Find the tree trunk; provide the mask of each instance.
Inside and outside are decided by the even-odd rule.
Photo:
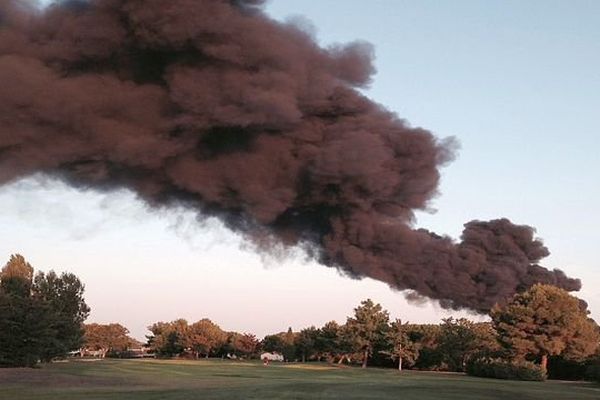
[[[306,355],[303,351],[302,356],[302,363],[305,363],[306,361]]]
[[[208,359],[209,357],[209,352],[207,352],[205,358]]]
[[[369,352],[368,349],[365,349],[363,357],[362,366],[362,368],[366,368],[367,367],[368,355]]]
[[[546,354],[543,354],[541,360],[541,367],[544,372],[547,372],[547,363],[548,359]]]
[[[401,371],[402,371],[402,358],[403,357],[399,356],[399,361],[398,370]]]

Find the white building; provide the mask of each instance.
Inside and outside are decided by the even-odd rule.
[[[265,360],[266,359],[269,361],[279,361],[283,362],[284,360],[284,356],[278,353],[274,353],[264,352],[265,353],[261,353],[260,358],[261,360]]]

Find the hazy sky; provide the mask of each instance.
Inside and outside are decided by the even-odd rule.
[[[594,210],[600,202],[600,153],[598,144],[600,97],[600,1],[436,1],[272,0],[266,9],[275,18],[300,20],[323,45],[363,38],[375,45],[377,74],[367,95],[396,112],[415,126],[425,127],[441,137],[456,136],[462,145],[458,159],[444,169],[440,195],[431,203],[437,213],[419,214],[418,225],[457,238],[466,220],[508,217],[516,223],[534,225],[553,254],[541,263],[582,279],[585,288],[578,294],[589,303],[594,317],[600,320],[600,278],[596,253],[599,238],[600,214]],[[432,304],[409,305],[400,294],[373,280],[354,281],[296,255],[264,258],[243,247],[238,237],[211,220],[199,224],[192,213],[181,210],[150,212],[128,192],[105,194],[77,191],[43,178],[22,181],[0,188],[0,257],[7,259],[11,253],[22,252],[37,269],[75,272],[86,284],[86,299],[92,310],[90,322],[123,322],[138,339],[144,337],[146,325],[159,320],[212,318],[225,329],[255,332],[260,336],[292,326],[295,330],[332,319],[342,322],[360,301],[368,297],[382,304],[396,317],[415,322],[435,322],[450,314]]]

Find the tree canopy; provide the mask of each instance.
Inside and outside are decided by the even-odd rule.
[[[538,359],[543,369],[547,369],[547,360],[549,356],[562,355],[568,358],[580,359],[594,353],[598,347],[599,340],[599,329],[595,322],[589,318],[586,304],[562,289],[548,285],[536,284],[525,292],[515,295],[509,303],[502,307],[498,306],[493,309],[491,313],[493,324],[498,333],[498,338],[506,350],[513,358],[522,359]]]

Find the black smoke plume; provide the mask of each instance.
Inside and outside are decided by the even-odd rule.
[[[26,0],[1,0],[0,9],[0,184],[41,172],[64,179],[73,185],[103,189],[129,187],[152,207],[184,202],[206,215],[218,216],[231,228],[256,241],[267,237],[287,246],[302,244],[312,249],[319,261],[354,277],[370,277],[387,283],[393,288],[439,300],[443,306],[483,311],[537,282],[551,283],[571,291],[580,288],[579,281],[537,265],[549,253],[530,227],[514,225],[506,219],[467,222],[459,244],[431,232],[412,229],[413,211],[426,208],[439,183],[439,167],[453,158],[451,143],[438,140],[427,130],[413,128],[356,90],[367,85],[373,72],[371,46],[360,42],[322,49],[301,29],[274,21],[263,13],[260,0],[117,0],[61,1],[42,11]]]

